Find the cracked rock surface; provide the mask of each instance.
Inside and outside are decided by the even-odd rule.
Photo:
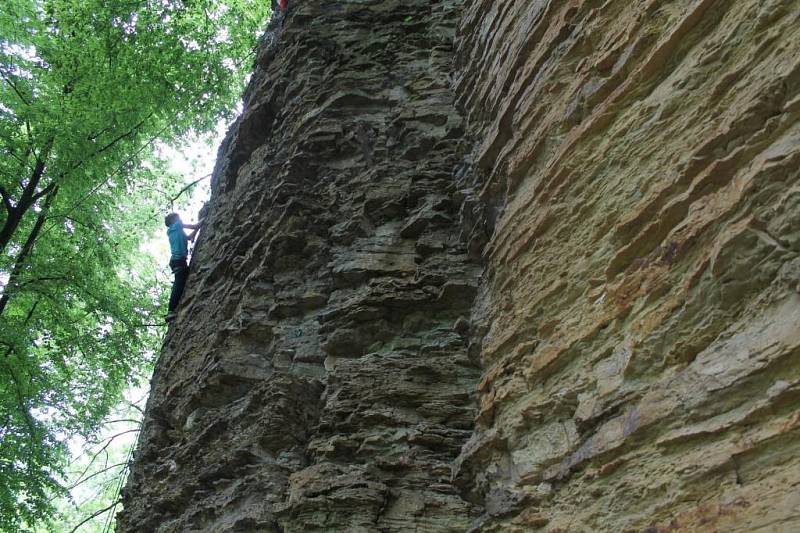
[[[212,198],[192,263],[191,279],[176,323],[171,327],[153,381],[153,390],[120,521],[120,531],[182,532],[187,531],[464,531],[481,510],[462,499],[451,483],[451,465],[472,431],[479,368],[467,356],[468,338],[453,325],[468,314],[478,283],[479,266],[469,259],[460,235],[458,183],[452,178],[462,158],[463,120],[455,108],[449,78],[459,1],[328,2],[298,2],[262,43],[242,114],[221,148],[212,183]]]
[[[796,291],[800,256],[800,1],[606,1],[468,1],[459,27],[456,92],[476,145],[472,155],[482,182],[478,200],[493,228],[484,251],[485,269],[473,320],[482,340],[478,414],[475,431],[456,463],[457,484],[486,508],[480,531],[647,531],[800,531],[800,297]]]
[[[123,532],[530,532],[794,531],[800,529],[800,19],[800,0],[608,0],[295,0],[262,39],[241,115],[220,148],[209,204],[179,315],[165,340],[117,527]]]

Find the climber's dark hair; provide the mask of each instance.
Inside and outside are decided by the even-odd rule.
[[[179,216],[176,212],[172,212],[165,217],[164,221],[166,226],[168,227],[172,225],[178,221],[179,220]]]

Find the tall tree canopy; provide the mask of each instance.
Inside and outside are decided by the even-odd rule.
[[[32,523],[50,513],[49,499],[59,488],[55,478],[64,464],[65,440],[73,435],[90,433],[127,385],[132,369],[145,363],[155,347],[159,330],[146,325],[155,323],[160,294],[153,290],[153,268],[136,256],[141,239],[161,222],[153,214],[164,201],[163,191],[178,186],[154,156],[154,142],[173,142],[188,134],[210,130],[232,107],[240,92],[253,45],[270,7],[262,0],[5,0],[0,3],[0,296],[0,529],[12,530],[21,523]]]

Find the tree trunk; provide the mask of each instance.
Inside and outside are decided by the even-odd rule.
[[[46,162],[52,147],[52,141],[50,141],[36,159],[36,163],[30,179],[23,189],[23,192],[15,206],[11,205],[10,198],[3,197],[6,202],[7,217],[0,231],[0,255],[4,252],[7,246],[11,241],[18,227],[28,210],[41,198],[50,194],[54,188],[56,184],[50,184],[41,191],[37,192],[38,187],[44,174],[46,166]]]
[[[30,233],[25,243],[16,258],[7,284],[0,300],[0,315],[1,317],[9,301],[15,287],[19,286],[19,279],[22,273],[25,263],[33,248],[33,246],[45,222],[51,205],[59,189],[55,186],[50,193],[46,195],[44,204]]]

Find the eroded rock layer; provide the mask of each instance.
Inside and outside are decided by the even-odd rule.
[[[181,311],[165,342],[119,524],[121,531],[422,531],[792,531],[800,529],[800,106],[800,0],[659,0],[594,2],[589,0],[296,0],[263,40],[243,111],[220,150],[211,200]]]
[[[214,173],[212,199],[192,263],[192,273],[176,323],[171,327],[155,374],[147,416],[120,520],[120,531],[464,531],[477,513],[451,485],[451,465],[472,430],[478,369],[466,356],[469,307],[476,291],[478,267],[468,260],[459,239],[458,210],[461,203],[454,179],[464,124],[454,108],[450,80],[458,2],[453,0],[356,2],[309,1],[295,3],[286,19],[263,39],[255,74],[246,93],[243,115],[228,134]]]
[[[474,318],[483,333],[481,360],[484,370],[476,432],[459,457],[456,474],[462,487],[487,506],[482,531],[800,531],[800,298],[796,291],[800,268],[800,2],[788,0],[578,1],[470,1],[459,30],[457,94],[477,143],[474,158],[484,182],[481,198],[494,231],[485,252],[486,270]]]

